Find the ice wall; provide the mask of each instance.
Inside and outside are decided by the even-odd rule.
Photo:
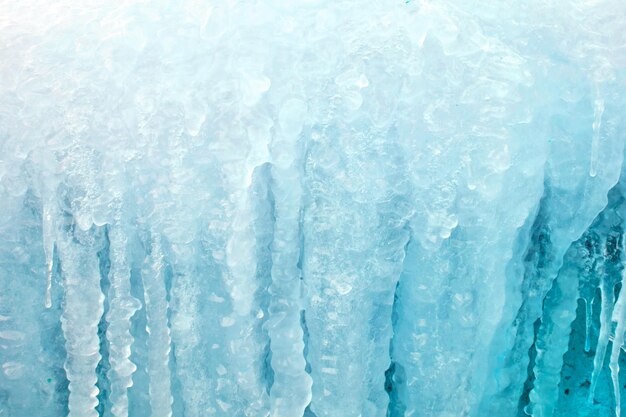
[[[626,50],[626,4],[620,0],[420,1],[128,1],[0,1],[0,416],[18,417],[171,417],[505,417],[620,416],[626,376],[620,370],[626,325],[626,292],[621,292],[624,270]]]

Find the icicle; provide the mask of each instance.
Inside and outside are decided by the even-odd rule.
[[[272,263],[270,292],[272,296],[269,308],[270,317],[266,325],[271,342],[272,358],[272,367],[274,371],[274,381],[270,393],[271,417],[301,416],[312,398],[312,379],[305,370],[303,331],[300,323],[301,301],[301,271],[298,265],[300,253],[300,241],[299,232],[301,199],[302,195],[301,174],[297,166],[299,147],[298,138],[306,111],[306,105],[301,100],[292,100],[284,104],[280,116],[281,134],[273,146],[275,161],[272,168],[273,190],[275,202],[275,217],[274,240],[272,248]],[[285,154],[292,155],[289,159],[283,158]]]
[[[611,339],[612,315],[614,311],[615,297],[614,290],[619,274],[618,270],[621,268],[620,255],[622,250],[621,245],[621,231],[619,234],[609,235],[606,241],[606,249],[605,253],[606,259],[602,258],[602,267],[599,274],[601,278],[599,287],[601,292],[601,296],[600,329],[595,351],[591,381],[588,397],[588,403],[593,404],[595,393],[600,375],[604,365],[608,344]]]
[[[202,298],[202,283],[211,281],[212,276],[207,271],[207,279],[200,279],[200,274],[196,273],[193,249],[190,244],[174,242],[179,238],[169,233],[167,237],[171,252],[171,258],[174,277],[172,281],[170,307],[171,311],[170,326],[171,343],[176,346],[175,355],[176,369],[181,371],[176,375],[181,385],[180,393],[185,409],[185,416],[193,417],[205,415],[215,395],[215,381],[209,379],[204,369],[208,364],[201,368],[196,367],[198,360],[203,360],[202,340],[203,318],[198,311],[198,300]],[[218,321],[220,314],[213,310],[206,321]],[[186,230],[179,222],[179,228],[175,233],[180,233]],[[218,334],[214,334],[213,344],[218,343],[219,339]]]
[[[566,254],[564,265],[559,272],[553,287],[548,294],[544,303],[546,313],[543,317],[536,344],[537,350],[537,356],[534,369],[535,379],[534,386],[529,396],[530,402],[528,409],[533,417],[552,417],[558,398],[558,390],[563,362],[563,355],[567,352],[571,331],[571,326],[576,317],[577,302],[579,295],[579,280],[585,280],[579,276],[588,276],[592,274],[595,260],[593,255],[598,244],[593,235],[587,235],[584,240],[575,242],[570,248]]]
[[[269,118],[255,116],[248,130],[250,136],[244,145],[251,147],[245,159],[226,162],[222,167],[224,181],[223,186],[229,196],[229,204],[224,206],[224,218],[228,219],[227,230],[219,230],[218,222],[210,222],[216,227],[211,233],[223,234],[226,238],[221,245],[226,249],[213,252],[213,258],[217,263],[229,302],[223,306],[220,322],[224,335],[221,343],[215,343],[216,352],[223,356],[217,361],[215,398],[210,400],[215,404],[213,408],[227,414],[266,417],[269,413],[269,397],[267,393],[267,376],[264,372],[263,366],[267,336],[260,327],[264,316],[257,299],[260,288],[257,273],[259,266],[257,256],[258,251],[254,226],[256,216],[254,210],[253,182],[255,170],[262,167],[268,160],[267,145],[271,135],[270,131],[273,121]]]
[[[148,373],[150,381],[150,403],[152,410],[152,417],[170,417],[172,413],[172,407],[173,399],[171,394],[169,360],[171,345],[170,332],[167,314],[169,308],[163,273],[163,256],[159,234],[151,233],[151,252],[144,263],[142,273],[147,321],[146,330],[149,336],[148,344],[149,348],[149,358]]]
[[[593,301],[588,301],[590,300],[585,299],[585,309],[586,313],[585,318],[586,319],[585,326],[585,345],[584,349],[586,353],[590,351],[590,333],[592,321],[592,309]]]
[[[607,242],[605,236],[593,233],[590,235],[593,239],[593,244],[588,245],[588,249],[592,251],[593,261],[592,270],[590,274],[586,274],[580,279],[581,283],[581,296],[585,303],[585,352],[590,352],[590,346],[591,328],[592,322],[593,304],[596,290],[599,286],[602,287],[607,280],[605,268],[606,259],[605,258]],[[613,302],[613,297],[611,294],[611,307]],[[603,299],[606,297],[603,294]],[[590,244],[592,241],[588,241]]]
[[[617,325],[613,342],[609,366],[613,385],[615,401],[615,413],[616,417],[620,417],[621,411],[620,389],[619,376],[619,358],[624,341],[624,333],[626,330],[626,291],[621,291],[613,311],[612,321],[617,323]],[[622,285],[626,284],[626,270],[623,272]]]
[[[50,308],[52,304],[51,299],[52,275],[53,268],[54,250],[55,243],[54,238],[54,228],[55,230],[54,222],[55,214],[53,213],[52,204],[43,204],[42,229],[43,243],[46,266],[46,278],[45,307]]]
[[[99,350],[98,324],[103,313],[104,296],[100,289],[100,276],[97,249],[94,244],[96,237],[92,231],[82,232],[77,229],[72,232],[65,232],[57,241],[62,268],[65,299],[61,322],[66,344],[67,357],[65,365],[65,369],[69,385],[68,417],[97,417],[98,394],[96,370],[101,357]]]
[[[300,322],[300,271],[297,265],[300,251],[298,227],[299,221],[299,202],[289,201],[289,195],[298,193],[299,188],[290,175],[280,173],[273,183],[278,184],[274,192],[276,203],[275,239],[273,247],[272,283],[270,289],[272,296],[269,307],[270,317],[266,325],[271,342],[272,358],[272,367],[274,371],[274,382],[270,394],[271,416],[276,417],[302,415],[311,398],[311,378],[305,371],[306,363],[303,354],[304,347],[303,334]]]
[[[109,359],[112,367],[107,374],[111,385],[110,399],[112,414],[117,417],[128,417],[128,398],[127,389],[133,385],[132,376],[136,369],[135,364],[130,360],[131,348],[133,341],[133,337],[130,333],[130,319],[140,307],[139,301],[130,295],[130,267],[128,263],[126,254],[127,246],[127,238],[119,225],[114,225],[109,229],[111,270],[109,275],[111,285],[109,290],[110,306],[107,316],[108,326],[106,334],[109,345]]]
[[[594,359],[594,368],[592,374],[590,389],[588,399],[589,403],[593,403],[595,392],[600,374],[602,370],[609,340],[611,323],[611,315],[613,310],[614,296],[613,286],[609,284],[610,278],[606,276],[602,276],[601,293],[602,300],[600,318],[600,329]]]
[[[602,117],[604,110],[604,100],[600,98],[600,94],[598,88],[596,91],[596,98],[594,101],[594,112],[593,133],[591,155],[591,159],[589,175],[594,178],[597,174],[597,168],[600,139]]]
[[[224,369],[218,370],[216,397],[215,401],[218,408],[225,412],[227,409],[240,408],[233,400],[233,391],[243,404],[242,416],[267,416],[269,412],[269,400],[266,390],[266,381],[259,364],[266,341],[258,338],[254,334],[262,319],[258,315],[258,305],[254,299],[254,295],[259,289],[259,283],[256,279],[258,263],[254,224],[253,199],[251,190],[253,174],[253,169],[243,180],[237,194],[230,224],[231,232],[227,239],[224,263],[224,281],[232,306],[225,309],[220,324],[226,331],[225,343],[229,346],[223,351],[227,357],[237,356],[237,364],[229,363],[218,364]],[[248,334],[245,340],[241,339],[240,334]]]

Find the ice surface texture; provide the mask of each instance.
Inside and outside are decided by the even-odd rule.
[[[626,3],[622,0],[468,0],[136,1],[0,0],[0,417],[522,417],[619,417],[626,381],[622,351],[626,322],[624,219],[626,215]]]

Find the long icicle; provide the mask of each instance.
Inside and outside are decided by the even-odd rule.
[[[254,218],[251,189],[254,169],[250,168],[241,188],[237,193],[236,204],[232,219],[232,231],[226,244],[226,265],[228,273],[224,275],[226,287],[232,302],[231,314],[222,318],[221,326],[227,328],[228,357],[235,354],[238,358],[238,364],[225,364],[227,372],[223,375],[233,374],[236,378],[218,378],[216,405],[225,413],[233,404],[231,391],[235,389],[244,405],[243,415],[249,416],[267,416],[269,412],[269,403],[264,378],[258,365],[260,357],[259,340],[250,335],[243,339],[238,335],[251,333],[261,319],[257,314],[254,296],[259,287],[255,277],[257,268],[256,245],[253,224]]]
[[[67,358],[65,368],[69,386],[68,417],[99,417],[95,408],[98,404],[98,394],[96,369],[101,358],[99,350],[98,324],[103,313],[104,296],[101,291],[99,265],[94,240],[97,238],[92,230],[83,232],[74,226],[75,230],[62,232],[57,244],[59,249],[63,275],[64,295],[64,308],[61,319],[62,328],[66,343]]]
[[[266,325],[271,342],[272,366],[275,374],[274,381],[270,394],[271,417],[301,416],[311,398],[311,378],[305,371],[306,364],[303,354],[304,347],[303,334],[300,322],[300,271],[297,265],[300,250],[298,242],[299,202],[289,200],[289,196],[296,186],[280,178],[291,177],[281,172],[274,181],[275,187],[276,208],[275,239],[273,245],[272,283],[270,287],[271,299],[269,309],[270,317]]]
[[[168,304],[163,271],[164,267],[164,259],[159,235],[151,232],[151,252],[143,264],[142,275],[147,321],[146,329],[149,336],[148,344],[149,350],[149,358],[148,373],[150,381],[150,403],[152,411],[151,417],[170,417],[172,413],[171,377],[169,366],[169,358],[171,347],[171,341],[167,313],[169,308]]]
[[[619,380],[619,358],[624,341],[624,333],[626,330],[626,291],[621,291],[613,311],[612,321],[617,323],[617,325],[613,342],[609,366],[611,372],[611,376],[613,384],[615,403],[615,413],[616,417],[620,417],[621,413],[620,385]],[[622,273],[622,289],[624,284],[626,284],[626,268]]]
[[[592,274],[593,262],[593,244],[584,245],[591,242],[591,238],[587,236],[584,241],[578,241],[573,244],[566,254],[564,264],[544,302],[548,313],[544,314],[536,343],[537,351],[537,357],[533,371],[536,379],[532,390],[529,395],[530,401],[527,411],[534,417],[552,417],[558,398],[558,389],[563,361],[563,356],[567,352],[571,331],[572,322],[576,319],[576,310],[579,293],[579,283],[580,275]],[[586,245],[589,252],[580,258]]]
[[[599,267],[601,299],[600,328],[594,357],[593,369],[588,397],[588,403],[593,404],[595,393],[601,372],[604,366],[608,344],[611,337],[612,325],[612,315],[614,311],[615,297],[614,291],[622,269],[621,260],[621,255],[623,252],[621,229],[618,233],[610,233],[605,241],[605,259],[601,269]]]
[[[301,174],[298,167],[300,158],[296,156],[287,161],[280,159],[280,153],[289,148],[289,155],[298,155],[300,145],[298,139],[301,129],[306,106],[302,101],[292,100],[285,104],[280,118],[281,134],[272,147],[277,153],[272,169],[272,189],[275,200],[275,216],[274,241],[272,247],[272,262],[270,294],[269,319],[266,325],[271,342],[272,358],[271,362],[275,375],[270,393],[271,417],[301,416],[312,398],[312,379],[305,370],[306,364],[304,356],[304,334],[300,323],[301,301],[301,271],[298,265],[300,250],[299,227],[300,223],[302,191]]]
[[[584,300],[585,304],[585,342],[584,351],[589,353],[590,349],[590,335],[592,322],[593,306],[593,300],[590,301],[586,299]]]
[[[614,291],[611,279],[605,273],[602,277],[601,288],[600,286],[602,300],[600,318],[600,329],[594,359],[594,365],[588,399],[589,404],[593,403],[595,392],[601,371],[604,365],[605,358],[609,340],[611,323],[611,316],[613,311],[614,297]]]
[[[106,334],[109,345],[109,359],[111,367],[107,374],[111,385],[111,390],[109,399],[111,403],[111,412],[116,417],[128,417],[128,388],[133,385],[132,376],[137,368],[134,363],[130,360],[131,348],[134,339],[130,332],[130,319],[140,307],[139,301],[130,294],[130,268],[127,258],[127,238],[119,224],[120,219],[118,215],[117,223],[109,228],[111,270],[109,275],[111,285],[109,291],[110,306],[107,316],[108,325]]]
[[[54,203],[43,204],[42,229],[43,245],[44,249],[46,268],[46,279],[45,302],[45,307],[50,308],[52,304],[51,299],[52,278],[54,255],[54,248],[55,244],[54,235],[55,225],[54,220],[56,216],[54,212]]]

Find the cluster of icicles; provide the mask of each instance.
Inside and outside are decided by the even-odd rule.
[[[103,295],[100,291],[97,249],[107,239],[111,264],[109,275],[110,282],[107,338],[110,343],[109,359],[111,366],[108,376],[111,384],[110,400],[114,416],[128,415],[128,388],[133,385],[132,377],[137,368],[130,358],[133,338],[130,332],[131,318],[142,304],[131,295],[130,262],[128,255],[129,239],[120,225],[125,221],[117,215],[118,225],[105,225],[81,229],[74,219],[67,218],[60,230],[55,219],[58,215],[47,204],[43,211],[43,233],[47,272],[46,308],[51,308],[51,289],[56,258],[63,264],[65,304],[74,307],[63,311],[62,327],[74,329],[65,333],[67,352],[73,356],[66,366],[70,387],[70,415],[97,416],[97,392],[93,371],[100,360],[98,334],[93,331],[103,313]],[[623,198],[619,193],[619,184],[609,194],[609,204],[597,217],[589,229],[567,251],[563,264],[544,301],[544,313],[536,342],[535,380],[526,412],[534,416],[552,416],[555,410],[555,393],[550,393],[558,383],[560,368],[555,372],[554,364],[563,363],[563,356],[567,350],[578,298],[584,300],[586,308],[586,323],[585,352],[591,352],[591,332],[594,301],[597,288],[601,293],[600,330],[595,353],[588,400],[591,405],[611,341],[610,368],[614,391],[616,416],[620,417],[619,355],[624,346],[626,329],[626,291],[619,291],[616,301],[616,289],[623,287],[626,274],[624,267],[624,237],[622,227]],[[141,271],[144,300],[150,335],[150,399],[153,416],[172,416],[172,402],[169,361],[171,342],[168,320],[169,301],[164,277],[166,265],[161,235],[152,229],[145,240],[149,243]],[[550,233],[541,229],[538,233]]]
[[[609,192],[609,204],[596,218],[588,230],[575,242],[571,245],[564,258],[563,264],[544,301],[541,323],[535,342],[537,354],[534,370],[535,381],[530,396],[530,404],[524,410],[531,416],[550,417],[555,413],[557,388],[561,377],[561,368],[563,357],[568,350],[573,323],[576,317],[577,301],[583,299],[585,306],[585,320],[586,326],[584,351],[590,353],[592,345],[591,340],[594,304],[598,301],[596,293],[599,287],[601,296],[600,327],[593,363],[593,372],[590,379],[588,402],[590,406],[594,404],[594,397],[607,354],[610,350],[610,368],[615,404],[615,415],[619,417],[621,412],[619,369],[620,352],[624,347],[626,327],[626,291],[620,291],[626,281],[626,270],[624,266],[624,238],[622,224],[623,220],[624,200],[620,193],[619,184]]]

